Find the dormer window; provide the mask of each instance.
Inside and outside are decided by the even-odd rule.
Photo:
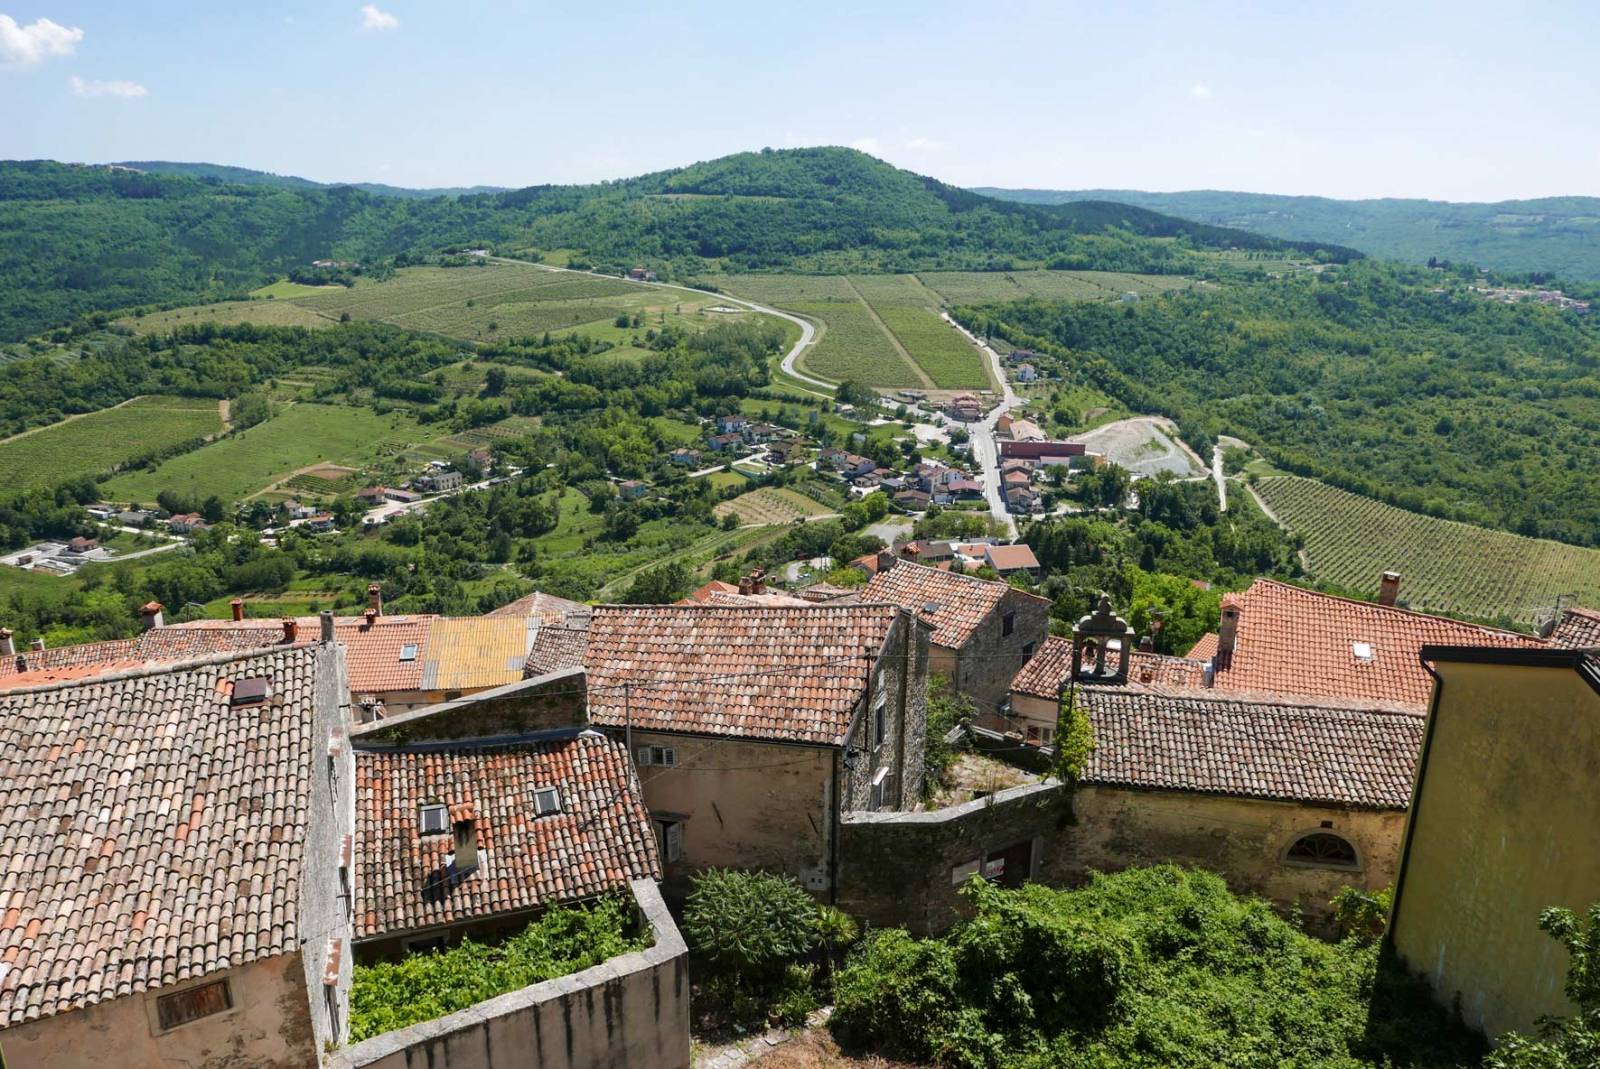
[[[430,803],[421,806],[419,810],[419,824],[420,834],[425,836],[446,833],[450,828],[450,823],[448,807],[444,804]]]
[[[561,796],[559,788],[553,787],[535,788],[534,796],[536,816],[553,815],[561,812]]]

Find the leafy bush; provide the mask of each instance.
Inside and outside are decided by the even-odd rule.
[[[1564,993],[1578,1006],[1579,1013],[1569,1018],[1548,1018],[1540,1021],[1540,1038],[1536,1039],[1513,1032],[1501,1037],[1500,1045],[1486,1061],[1486,1069],[1589,1069],[1600,1064],[1600,903],[1595,903],[1582,920],[1567,908],[1547,908],[1538,919],[1540,928],[1566,947],[1571,959]]]
[[[615,896],[580,908],[555,907],[518,933],[498,943],[483,943],[468,939],[444,951],[408,955],[398,961],[355,966],[350,994],[351,1042],[452,1013],[495,996],[594,966],[611,958],[649,945],[649,935],[635,934],[631,907]]]
[[[1294,928],[1262,901],[1237,898],[1216,875],[1168,865],[1097,877],[1085,888],[1065,892],[1034,885],[1006,891],[977,880],[968,885],[975,916],[942,938],[918,940],[897,929],[870,933],[837,976],[833,1028],[842,1042],[909,1059],[968,1069],[1043,1069],[1047,1066],[1310,1066],[1352,1069],[1363,1066],[1452,1066],[1476,1060],[1479,1045],[1433,1004],[1425,988],[1360,941],[1325,944]]]
[[[956,751],[944,738],[960,721],[973,719],[976,715],[976,706],[969,696],[955,692],[948,677],[936,675],[929,677],[926,724],[923,789],[925,796],[932,797],[942,782],[945,773],[957,756]]]
[[[692,951],[714,967],[736,977],[763,978],[810,951],[817,944],[817,904],[793,878],[764,873],[716,869],[694,875],[692,889],[685,903],[684,928]]]

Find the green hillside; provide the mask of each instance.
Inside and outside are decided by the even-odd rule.
[[[1326,241],[1351,246],[1376,257],[1424,264],[1431,258],[1476,264],[1493,270],[1516,273],[1544,273],[1575,280],[1600,280],[1600,198],[1575,196],[1483,203],[1459,203],[1410,199],[1337,200],[1332,198],[1215,191],[1157,193],[1123,190],[1062,191],[983,188],[977,193],[1034,205],[1057,205],[1089,201],[1113,201],[1200,222],[1298,241]]]
[[[420,199],[503,192],[505,187],[490,186],[413,188],[366,182],[329,183],[228,165],[163,161],[125,161],[113,165],[149,173],[193,178],[207,181],[301,189],[348,187],[381,196]]]

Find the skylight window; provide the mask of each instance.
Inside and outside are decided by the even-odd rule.
[[[442,804],[430,803],[421,806],[419,812],[420,834],[425,835],[442,834],[449,830],[450,825],[448,807]]]
[[[1367,642],[1352,642],[1351,645],[1352,654],[1355,659],[1363,663],[1371,663],[1374,659],[1375,654],[1373,646]]]
[[[559,788],[552,787],[535,788],[534,795],[536,814],[540,816],[555,814],[561,812],[561,797]]]
[[[418,644],[404,644],[400,650],[399,659],[402,662],[413,661],[417,658],[418,652]]]
[[[235,681],[230,700],[231,705],[236,706],[260,704],[267,700],[269,689],[269,680],[265,677],[248,677]]]

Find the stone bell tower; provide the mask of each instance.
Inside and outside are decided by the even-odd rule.
[[[1112,613],[1110,596],[1102,592],[1094,612],[1081,618],[1073,628],[1072,645],[1071,679],[1081,683],[1098,684],[1118,684],[1127,682],[1135,634],[1126,621]]]

